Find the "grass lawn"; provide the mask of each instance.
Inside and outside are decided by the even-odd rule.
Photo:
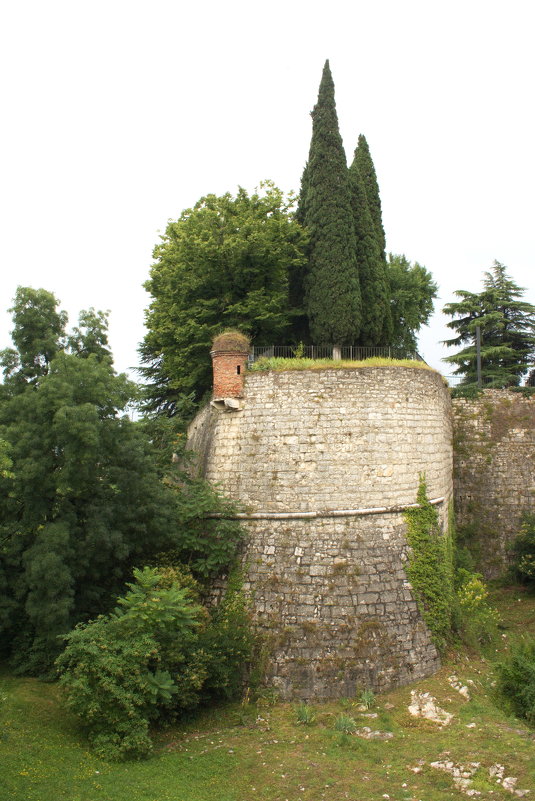
[[[57,686],[30,679],[13,678],[6,671],[0,675],[0,801],[251,801],[369,801],[377,799],[435,801],[468,797],[454,784],[452,775],[429,764],[438,760],[468,767],[473,772],[470,789],[481,793],[474,798],[499,800],[517,798],[489,775],[489,768],[497,763],[504,767],[503,776],[517,778],[516,790],[532,790],[526,799],[535,798],[535,732],[496,706],[489,661],[464,651],[451,653],[439,674],[379,697],[369,710],[363,713],[353,699],[314,706],[316,717],[312,725],[299,724],[294,704],[239,704],[211,709],[186,725],[158,733],[154,757],[143,762],[109,763],[91,755],[71,716],[62,708]],[[501,610],[505,625],[502,647],[521,632],[535,632],[535,598],[516,588],[497,591],[493,600]],[[446,728],[409,715],[410,689],[430,692],[442,707],[455,716]],[[352,716],[359,726],[394,734],[390,740],[369,740],[335,730],[334,723],[339,714]],[[470,700],[466,700],[447,680],[453,673],[469,688]]]

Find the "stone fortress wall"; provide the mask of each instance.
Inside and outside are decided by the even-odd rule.
[[[432,370],[394,366],[341,369],[245,373],[241,398],[217,398],[196,417],[189,429],[189,446],[197,453],[199,471],[245,508],[244,519],[249,535],[245,558],[247,586],[253,592],[255,623],[265,636],[267,651],[266,676],[283,698],[322,698],[350,696],[368,687],[380,691],[430,674],[439,667],[439,657],[420,615],[404,568],[408,552],[402,508],[415,503],[420,473],[425,473],[429,498],[436,503],[442,526],[446,526],[452,491],[452,428],[450,395],[440,375]]]
[[[535,514],[535,396],[527,397],[513,391],[503,390],[485,390],[475,399],[456,398],[453,402],[455,443],[454,454],[454,476],[456,519],[459,533],[468,532],[472,549],[476,555],[479,568],[489,579],[503,575],[510,561],[509,545],[519,532],[523,513]]]

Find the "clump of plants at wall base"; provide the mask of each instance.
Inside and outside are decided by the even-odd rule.
[[[225,597],[213,614],[200,604],[191,579],[181,587],[184,570],[146,568],[133,571],[135,579],[112,613],[77,627],[65,637],[66,647],[56,662],[68,707],[79,717],[96,752],[107,758],[140,758],[148,755],[152,748],[149,728],[154,722],[171,721],[214,696],[231,697],[239,690],[244,666],[250,658],[252,643],[247,605],[238,576],[231,577]]]
[[[516,716],[526,719],[531,725],[535,725],[535,639],[531,637],[512,644],[507,658],[496,664],[497,688],[508,705]]]
[[[483,646],[493,642],[497,636],[500,617],[498,611],[489,604],[489,593],[481,575],[458,568],[455,575],[455,580],[457,604],[457,627],[462,638],[467,644],[473,647]]]
[[[454,630],[469,646],[478,647],[491,643],[497,635],[499,616],[497,611],[489,605],[488,592],[481,575],[459,566],[455,569],[456,560],[453,509],[449,510],[448,532],[441,532],[436,508],[431,504],[427,496],[425,478],[421,476],[417,495],[418,507],[406,511],[404,515],[407,525],[407,538],[411,550],[408,563],[407,574],[412,585],[421,614],[430,631],[437,648],[443,651],[451,640]]]
[[[440,529],[437,510],[430,502],[427,496],[425,477],[421,474],[417,496],[418,507],[405,511],[404,516],[407,526],[407,539],[411,550],[408,563],[407,574],[412,585],[421,614],[431,633],[436,646],[440,649],[444,649],[451,635],[454,604],[453,569],[453,545],[451,531],[443,534]]]
[[[527,515],[526,513],[522,521],[520,532],[513,543],[511,550],[513,558],[513,574],[516,579],[534,589],[535,589],[535,515]]]

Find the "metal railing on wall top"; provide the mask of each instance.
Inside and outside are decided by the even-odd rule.
[[[252,346],[249,357],[249,362],[252,363],[261,358],[279,358],[340,359],[351,361],[361,361],[375,357],[397,359],[407,359],[419,361],[424,361],[420,355],[416,352],[400,348],[387,347],[342,346],[337,349],[331,345],[322,346],[308,345],[292,346],[288,345]]]

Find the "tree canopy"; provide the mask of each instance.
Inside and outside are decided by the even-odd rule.
[[[463,349],[443,360],[458,366],[454,373],[463,377],[463,384],[477,383],[476,327],[481,329],[481,366],[483,383],[487,386],[501,387],[518,385],[522,376],[535,361],[535,306],[521,299],[525,290],[517,285],[507,273],[507,268],[496,260],[490,271],[484,273],[483,289],[479,294],[460,289],[454,293],[460,299],[444,306],[444,313],[454,318],[447,325],[456,332],[456,336],[444,342],[449,347],[464,345]]]
[[[20,668],[33,673],[48,669],[59,649],[58,637],[77,623],[109,610],[135,565],[142,566],[159,551],[173,550],[179,560],[190,562],[201,579],[227,563],[239,536],[232,521],[203,520],[204,511],[220,508],[216,493],[203,483],[181,475],[173,477],[169,458],[164,468],[158,452],[169,453],[169,448],[158,448],[158,435],[165,440],[177,436],[176,431],[162,431],[131,420],[125,412],[139,390],[125,375],[116,375],[106,347],[106,316],[97,311],[83,312],[71,337],[65,337],[66,314],[54,312],[59,302],[48,292],[19,287],[13,308],[16,350],[4,352],[5,379],[0,396],[0,629],[3,646]]]
[[[390,307],[392,323],[392,331],[391,342],[392,346],[409,351],[417,351],[417,334],[421,327],[427,323],[433,311],[433,300],[437,297],[438,287],[429,271],[417,262],[412,265],[404,255],[388,254],[387,269],[387,275],[391,294]]]
[[[0,359],[5,372],[11,376],[16,374],[23,383],[34,380],[48,372],[49,364],[64,343],[67,314],[63,311],[57,311],[58,301],[53,294],[43,289],[34,289],[30,287],[18,287],[13,307],[8,310],[13,314],[14,326],[11,336],[16,349],[6,349],[0,353]]]
[[[311,344],[416,347],[416,333],[431,314],[436,288],[426,268],[403,261],[385,262],[385,239],[377,178],[366,137],[361,134],[349,169],[338,125],[333,80],[328,60],[324,67],[316,104],[312,112],[312,133],[309,155],[302,177],[298,206],[294,214],[293,200],[268,181],[251,196],[241,187],[236,195],[207,195],[169,224],[154,252],[154,263],[145,286],[152,299],[146,313],[147,333],[140,348],[142,366],[140,371],[146,382],[145,411],[158,415],[189,417],[212,384],[209,348],[215,336],[226,328],[243,330],[256,345]]]
[[[289,337],[290,324],[294,314],[290,304],[288,275],[290,271],[298,271],[303,263],[305,237],[301,227],[293,218],[293,197],[287,197],[270,182],[264,182],[261,191],[250,195],[241,187],[235,197],[228,193],[220,197],[209,195],[200,199],[192,209],[186,209],[176,222],[170,222],[160,244],[154,250],[155,262],[145,287],[152,297],[146,316],[148,332],[141,346],[142,373],[149,383],[147,409],[173,415],[187,396],[196,401],[211,387],[210,345],[215,335],[225,328],[237,328],[250,336],[258,344],[284,343]]]

